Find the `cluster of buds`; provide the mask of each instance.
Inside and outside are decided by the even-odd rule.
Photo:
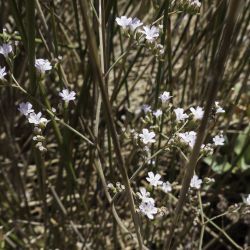
[[[124,191],[125,190],[125,186],[119,182],[116,182],[115,186],[111,183],[110,182],[107,186],[109,190],[110,189],[113,193],[119,193]]]
[[[178,5],[176,6],[183,11],[187,12],[191,14],[195,14],[199,13],[201,5],[201,3],[197,0],[177,0],[174,2]]]
[[[38,127],[34,127],[34,132],[33,141],[37,142],[36,143],[35,146],[39,151],[43,152],[47,152],[47,150],[45,144],[45,138],[42,134],[42,128]]]

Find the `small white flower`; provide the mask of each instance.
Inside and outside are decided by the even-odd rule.
[[[41,73],[45,73],[45,71],[48,71],[52,69],[51,63],[46,59],[36,59],[35,62],[35,66]]]
[[[32,113],[30,114],[28,119],[29,123],[37,125],[39,125],[42,114],[40,111],[39,113],[35,114],[37,113]]]
[[[250,195],[249,193],[245,200],[245,204],[249,206],[250,206]]]
[[[157,187],[157,186],[162,184],[164,182],[160,181],[161,175],[157,174],[155,176],[153,172],[149,172],[148,174],[148,178],[147,176],[146,179],[152,186]]]
[[[197,105],[196,109],[192,107],[191,106],[190,110],[192,113],[195,120],[201,120],[203,118],[204,112],[203,108],[202,108],[198,106]]]
[[[141,187],[139,188],[140,192],[139,194],[139,192],[137,193],[138,197],[142,200],[142,202],[146,203],[147,202],[155,203],[154,199],[150,197],[150,193],[146,191],[147,190],[143,187]]]
[[[8,73],[6,73],[6,68],[5,67],[1,68],[0,66],[0,80],[4,80],[4,76]]]
[[[201,3],[197,0],[192,0],[190,3],[190,5],[196,8],[200,8],[201,7]]]
[[[194,175],[191,180],[190,185],[190,187],[197,189],[200,189],[202,182],[202,180],[197,177],[199,176],[195,175]]]
[[[144,144],[153,143],[157,140],[153,139],[155,138],[155,133],[153,132],[149,132],[149,130],[147,129],[143,129],[142,132],[142,134],[139,134],[139,136],[143,142]]]
[[[146,104],[144,104],[144,106],[143,104],[141,108],[145,114],[146,113],[153,111],[151,109],[151,108],[152,107]]]
[[[215,102],[216,109],[216,113],[225,113],[225,111],[219,104],[219,102]]]
[[[68,89],[63,89],[62,92],[59,92],[59,95],[64,101],[68,102],[72,100],[75,100],[75,95],[77,94],[73,91],[69,91]]]
[[[224,137],[221,135],[216,135],[213,139],[213,141],[216,147],[217,146],[223,146],[225,141]]]
[[[39,113],[35,114],[37,113],[30,113],[28,119],[29,123],[36,125],[43,124],[45,126],[47,125],[48,121],[47,119],[42,117],[42,113],[40,111]]]
[[[137,18],[133,18],[131,24],[130,22],[130,27],[133,32],[136,28],[137,28],[143,25],[143,23]]]
[[[161,116],[162,114],[162,110],[158,109],[154,112],[153,111],[153,115],[157,118]]]
[[[142,202],[139,207],[140,211],[144,214],[150,219],[153,219],[155,214],[157,214],[157,209],[154,204],[155,203],[147,202],[148,203]]]
[[[161,99],[162,103],[164,103],[168,101],[168,100],[172,98],[172,96],[170,96],[170,92],[165,91],[158,97]]]
[[[168,182],[163,182],[161,188],[161,189],[163,192],[168,193],[172,191],[172,187],[170,183],[167,181]]]
[[[197,134],[197,133],[193,131],[188,131],[190,132],[179,133],[178,136],[186,143],[192,148],[194,147],[192,146],[194,146]]]
[[[120,17],[116,17],[116,19],[115,19],[118,25],[122,27],[122,28],[126,28],[131,25],[132,21],[132,18],[127,18],[126,16],[122,16]]]
[[[9,56],[7,55],[13,51],[11,50],[13,50],[11,45],[9,44],[4,43],[1,47],[0,45],[0,54],[4,55],[5,57]]]
[[[145,37],[149,42],[153,42],[159,35],[159,29],[157,27],[153,26],[151,27],[147,26],[143,26],[143,31],[142,29],[141,33],[145,34],[146,37]]]
[[[28,102],[24,103],[20,103],[18,109],[22,114],[26,116],[29,115],[29,114],[34,112],[34,109],[32,109],[32,104]]]
[[[180,108],[178,108],[174,109],[174,110],[176,117],[177,121],[182,121],[188,118],[188,115],[184,113],[184,109]]]

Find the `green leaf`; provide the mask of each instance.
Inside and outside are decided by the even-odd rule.
[[[211,166],[213,171],[219,174],[225,173],[226,172],[230,169],[232,169],[232,165],[225,160],[221,157],[217,157],[219,158],[217,160],[213,160],[213,157],[211,156],[207,156],[209,157],[204,158],[204,162],[210,166]]]

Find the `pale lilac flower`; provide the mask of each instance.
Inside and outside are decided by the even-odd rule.
[[[6,73],[6,68],[5,67],[1,68],[0,66],[0,80],[4,80],[4,76],[8,73]]]
[[[137,28],[143,25],[143,23],[137,18],[133,18],[131,24],[130,22],[130,27],[133,32],[136,28]]]
[[[204,112],[203,108],[202,108],[198,106],[197,105],[196,109],[192,107],[191,106],[190,110],[192,113],[195,120],[201,120],[203,118]]]
[[[143,106],[141,107],[145,114],[146,113],[153,111],[151,110],[151,106],[150,106],[146,104],[143,104],[145,105],[141,105]]]
[[[32,108],[32,104],[28,102],[24,103],[22,103],[24,102],[20,103],[18,109],[23,115],[27,116],[31,113],[34,113],[34,109]]]
[[[68,89],[63,89],[62,92],[59,92],[59,95],[64,101],[68,102],[72,100],[75,100],[75,95],[77,94],[73,91],[69,91]]]
[[[150,219],[153,219],[155,214],[157,214],[157,209],[154,204],[155,203],[147,202],[148,203],[142,202],[140,206],[139,207],[140,211],[144,214]]]
[[[48,71],[52,69],[51,63],[46,59],[36,59],[35,62],[35,66],[41,73],[45,73],[45,71]]]
[[[172,187],[170,183],[167,181],[168,182],[163,182],[161,188],[161,189],[163,192],[168,193],[172,191]]]
[[[164,103],[168,101],[168,100],[172,98],[172,96],[170,96],[170,92],[165,91],[158,97],[161,99],[162,103]]]
[[[0,54],[4,55],[5,57],[9,56],[7,55],[13,51],[13,50],[11,45],[6,43],[5,43],[1,46],[0,47]]]
[[[190,185],[190,187],[197,189],[200,189],[202,182],[202,180],[197,177],[199,176],[195,175],[194,175],[191,180]]]
[[[155,138],[155,133],[153,132],[149,132],[149,130],[147,129],[143,129],[141,134],[139,134],[139,136],[144,144],[153,143],[157,141],[153,138]]]
[[[164,182],[160,181],[161,175],[157,174],[155,176],[153,172],[149,172],[148,174],[148,178],[147,176],[146,179],[152,186],[157,187],[157,186],[162,184]]]
[[[219,102],[215,102],[216,109],[216,113],[225,113],[225,111],[219,104]]]
[[[153,198],[150,197],[150,193],[146,191],[147,190],[143,187],[141,187],[139,188],[140,192],[139,194],[139,192],[137,193],[138,197],[143,201],[141,202],[145,202],[143,203],[149,202],[154,203],[155,202]]]
[[[28,119],[29,123],[36,125],[42,124],[46,126],[48,122],[48,120],[47,119],[42,117],[42,113],[40,111],[39,113],[35,114],[37,113],[30,113]]]
[[[192,148],[194,147],[192,146],[194,146],[197,134],[197,133],[193,131],[188,131],[190,132],[179,133],[178,136],[186,143]]]
[[[177,121],[182,121],[188,118],[188,115],[184,113],[184,109],[180,108],[178,108],[174,109],[174,110],[176,117]]]
[[[147,26],[143,26],[143,31],[142,29],[141,33],[145,34],[146,37],[145,37],[149,42],[153,42],[159,35],[159,29],[157,27],[153,26],[151,27]]]
[[[161,111],[163,110],[157,109],[154,113],[153,111],[153,115],[157,118],[161,116],[163,112]]]
[[[120,17],[116,17],[116,19],[115,19],[118,25],[122,27],[122,28],[126,28],[131,25],[132,21],[132,18],[129,17],[128,19],[126,16],[122,16]]]
[[[225,141],[224,137],[221,135],[216,135],[213,139],[213,141],[216,147],[217,146],[223,146]]]

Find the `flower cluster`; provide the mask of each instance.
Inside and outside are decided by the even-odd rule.
[[[123,16],[119,17],[116,17],[116,21],[118,25],[122,27],[123,31],[130,36],[133,36],[135,40],[136,40],[138,44],[143,44],[142,38],[143,40],[144,38],[147,42],[147,47],[158,57],[164,54],[164,49],[163,45],[156,42],[156,39],[160,36],[160,32],[159,28],[153,25],[143,25],[143,24],[138,18],[134,18]],[[144,26],[141,28],[139,27]]]
[[[200,0],[175,0],[176,3],[178,8],[189,13],[194,14],[199,13],[201,5],[202,4],[198,1]]]
[[[146,215],[149,219],[153,219],[159,210],[160,211],[156,206],[155,208],[155,201],[151,196],[150,198],[150,193],[146,191],[147,190],[143,187],[141,187],[139,188],[140,192],[137,193],[137,195],[141,201],[141,204],[139,205],[139,209],[142,214]],[[148,178],[147,176],[146,179],[149,183],[153,187],[161,189],[163,192],[168,193],[172,191],[172,189],[171,185],[168,181],[166,182],[161,181],[161,175],[157,174],[153,175],[155,174],[153,172],[149,172],[148,174]]]
[[[45,146],[45,138],[42,134],[43,129],[44,129],[49,121],[44,117],[42,117],[42,113],[41,112],[37,113],[35,113],[33,107],[31,103],[27,102],[25,103],[20,103],[18,109],[28,120],[29,123],[34,125],[34,132],[35,136],[33,136],[33,140],[36,141],[36,147],[42,152],[46,152],[47,150]]]
[[[7,62],[9,62],[9,55],[13,53],[13,48],[11,44],[9,43],[3,43],[0,47],[0,54],[4,56]],[[7,67],[1,67],[0,65],[0,81],[5,81],[5,76],[7,75],[6,68]]]
[[[190,146],[190,148],[193,148],[197,135],[198,134],[194,131],[189,131],[182,133],[178,133],[178,135],[182,141]],[[213,138],[214,146],[223,146],[225,141],[224,137],[221,135],[217,135]],[[206,147],[203,143],[202,148],[204,149]],[[210,144],[207,145],[210,146]]]

